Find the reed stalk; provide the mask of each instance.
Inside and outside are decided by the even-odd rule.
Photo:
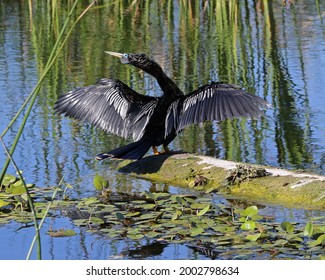
[[[33,249],[36,241],[38,241],[39,237],[38,238],[40,230],[50,209],[55,197],[56,197],[57,192],[60,190],[60,187],[63,183],[63,178],[62,178],[59,183],[58,187],[55,188],[51,198],[51,200],[48,204],[43,216],[41,220],[38,225],[37,235],[36,233],[32,241],[28,252],[26,258],[26,260],[29,260]]]
[[[10,155],[13,155],[22,133],[24,129],[26,123],[34,104],[39,92],[41,86],[44,79],[59,55],[64,46],[73,30],[75,26],[79,21],[89,10],[95,3],[93,0],[88,6],[79,16],[72,24],[65,37],[62,42],[62,40],[71,18],[76,8],[77,4],[80,0],[76,0],[74,3],[62,28],[58,38],[52,50],[44,70],[38,82],[33,90],[29,95],[19,110],[2,133],[0,136],[2,139],[6,133],[15,122],[27,105],[29,104],[26,111],[25,115],[19,128],[9,152]],[[0,186],[9,165],[10,161],[10,157],[8,155],[7,158],[0,174]]]
[[[41,85],[52,66],[57,59],[67,41],[75,26],[86,13],[95,3],[93,0],[90,5],[86,8],[72,24],[67,33],[66,32],[69,23],[73,15],[79,0],[76,0],[72,6],[54,46],[49,57],[45,67],[35,87],[16,114],[5,129],[0,136],[0,141],[6,153],[7,158],[0,174],[0,187],[10,162],[12,163],[18,175],[22,182],[26,192],[28,202],[31,209],[36,234],[35,235],[31,243],[26,259],[29,259],[33,250],[35,244],[37,241],[37,258],[42,260],[41,239],[40,230],[46,217],[59,188],[56,188],[53,193],[51,202],[49,203],[40,223],[38,223],[37,217],[34,205],[27,186],[15,161],[12,156],[15,150],[25,126],[26,123],[40,90]],[[3,139],[3,138],[8,131],[25,109],[28,104],[25,115],[19,128],[12,145],[9,151]],[[63,182],[61,181],[59,185]]]
[[[40,259],[42,258],[41,249],[41,243],[40,228],[37,219],[37,217],[34,204],[30,194],[29,190],[21,173],[15,161],[9,151],[2,138],[3,137],[0,137],[0,141],[8,157],[12,163],[19,177],[22,182],[26,192],[27,198],[31,211],[35,229],[36,234],[35,235],[35,241],[37,240],[38,247],[37,254],[37,258]]]

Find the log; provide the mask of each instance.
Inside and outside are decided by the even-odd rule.
[[[164,154],[156,156],[149,156],[137,161],[132,161],[128,160],[118,161],[117,167],[119,171],[143,178],[176,186],[190,187],[207,192],[217,192],[222,194],[229,195],[259,203],[265,204],[280,205],[287,207],[308,209],[309,210],[325,210],[325,176],[292,171],[276,168],[266,166],[241,163],[204,156],[185,153],[179,153],[177,154]]]

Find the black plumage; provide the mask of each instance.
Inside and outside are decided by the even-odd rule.
[[[97,155],[98,160],[106,158],[141,159],[152,145],[154,152],[158,154],[156,146],[163,145],[167,152],[167,146],[183,128],[191,124],[201,123],[205,121],[222,121],[228,119],[243,117],[257,118],[264,114],[262,110],[270,105],[263,99],[245,92],[235,85],[214,82],[208,85],[203,86],[189,94],[185,95],[170,78],[166,75],[158,64],[144,54],[123,54],[112,52],[106,53],[119,57],[122,63],[134,65],[155,77],[164,94],[158,98],[139,94],[120,81],[104,78],[99,80],[97,84],[84,87],[71,91],[59,98],[55,105],[55,110],[65,116],[85,121],[108,132],[126,138],[132,137],[134,142],[111,151]]]

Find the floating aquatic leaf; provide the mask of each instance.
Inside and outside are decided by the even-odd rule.
[[[224,233],[232,231],[236,230],[235,229],[234,227],[230,227],[226,225],[220,224],[216,224],[218,225],[211,228],[216,232]]]
[[[196,202],[196,198],[195,200],[196,197],[190,196],[183,196],[184,199],[190,204],[192,204]]]
[[[132,239],[137,240],[141,239],[145,236],[142,234],[138,234],[134,235],[127,235],[127,237]]]
[[[258,221],[263,219],[265,218],[261,215],[254,215],[249,217],[251,218],[251,219],[255,221]]]
[[[162,217],[164,213],[165,212],[159,212],[154,219],[154,221],[157,221],[162,218]]]
[[[304,237],[305,236],[311,237],[313,234],[314,227],[312,222],[308,222],[305,227],[304,230],[303,235],[304,233]]]
[[[240,229],[241,228],[243,230],[253,230],[255,227],[255,222],[250,220],[245,222],[241,225]]]
[[[20,181],[16,182],[15,184],[11,185],[10,186],[6,188],[6,193],[14,195],[18,195],[25,194],[26,192],[26,190],[22,182]]]
[[[216,221],[215,223],[214,219],[212,219],[209,217],[205,218],[204,218],[200,221],[203,222],[208,226],[206,227],[212,227],[216,225]]]
[[[281,224],[281,228],[285,231],[289,233],[293,233],[294,230],[294,226],[289,222],[282,222]]]
[[[255,206],[250,206],[245,209],[245,210],[240,213],[242,217],[243,216],[246,217],[251,217],[258,214],[258,208],[254,205]]]
[[[27,224],[31,222],[33,222],[33,220],[31,216],[27,214],[28,215],[14,216],[13,215],[13,220],[14,220],[19,223]],[[24,213],[23,211],[22,213]]]
[[[125,220],[125,218],[123,214],[119,212],[116,212],[116,215],[117,219],[121,221],[121,220]]]
[[[109,187],[109,183],[107,179],[104,178],[98,174],[97,173],[94,177],[93,182],[95,188],[100,191]]]
[[[12,184],[17,180],[16,176],[11,175],[9,174],[5,174],[4,179],[3,177],[2,185],[6,187]]]
[[[147,233],[146,236],[148,238],[155,238],[161,234],[159,232],[155,232],[151,231]]]
[[[37,208],[45,208],[47,205],[47,203],[43,202],[34,202],[34,207]]]
[[[156,204],[146,204],[141,206],[142,208],[147,210],[154,209],[156,206]]]
[[[134,200],[133,203],[136,204],[145,204],[148,203],[144,200]]]
[[[139,234],[139,229],[137,228],[131,228],[133,229],[129,229],[127,232],[128,235],[134,235]]]
[[[259,232],[262,233],[266,232],[267,231],[265,226],[260,223],[256,222],[255,224],[256,230],[257,228]]]
[[[318,226],[314,226],[314,232],[318,231],[316,232],[318,233],[325,233],[325,225],[316,225]]]
[[[200,209],[204,209],[207,205],[208,204],[198,203],[194,203],[189,206],[193,209],[198,209],[196,210]]]
[[[76,219],[72,221],[74,222],[73,223],[78,226],[86,226],[88,223],[88,219]]]
[[[130,212],[132,213],[128,213],[124,215],[126,218],[135,217],[140,215],[142,213],[140,212]]]
[[[173,221],[177,219],[182,215],[182,211],[176,210],[176,211],[172,216],[171,220]]]
[[[139,219],[144,220],[154,220],[156,217],[156,213],[146,213],[148,214],[144,214],[139,217]]]
[[[77,233],[73,230],[70,230],[61,229],[57,230],[49,230],[47,233],[52,237],[69,237],[77,235],[75,234]]]
[[[312,241],[309,243],[311,247],[314,247],[320,245],[325,245],[325,234],[323,234],[319,236],[316,240]]]
[[[289,241],[291,242],[302,241],[301,234],[299,233],[287,233],[284,237],[282,234],[283,238],[285,238]]]
[[[191,228],[190,232],[190,236],[196,236],[204,232],[204,229],[203,228],[199,228],[195,227],[196,228]]]
[[[154,200],[155,198],[154,194],[148,191],[145,191],[145,193],[146,197]]]
[[[197,213],[197,216],[202,216],[209,211],[210,207],[210,205],[208,205],[205,207]]]
[[[260,215],[256,206],[251,206],[242,211],[239,206],[220,203],[216,205],[211,197],[199,197],[189,194],[152,193],[148,191],[144,193],[121,194],[112,192],[108,200],[103,200],[101,196],[84,198],[80,201],[54,201],[51,206],[55,209],[75,209],[76,214],[72,216],[81,218],[73,221],[75,225],[84,226],[92,233],[99,232],[108,239],[122,239],[130,238],[140,244],[144,238],[149,241],[156,240],[162,240],[175,243],[198,244],[202,247],[212,248],[217,252],[218,258],[254,258],[257,253],[260,258],[281,258],[285,257],[292,258],[319,258],[323,253],[325,226],[321,217],[314,219],[310,218],[311,222],[304,227],[300,224],[288,223],[281,223],[273,221],[275,217],[270,218],[264,215]],[[10,207],[2,208],[0,212],[0,224],[13,219],[23,223],[32,222],[30,209],[26,207],[13,209],[16,203],[12,194],[1,192],[0,197],[0,205],[10,205]],[[50,196],[42,196],[47,192],[53,192],[53,188],[44,190],[34,189],[32,193],[35,201],[37,218],[43,217]],[[303,237],[304,235],[309,237],[310,242]],[[16,179],[17,186],[22,184]],[[43,192],[40,196],[37,192]]]
[[[254,242],[261,237],[261,233],[259,233],[257,234],[251,235],[247,235],[246,238],[247,240],[254,241]]]
[[[180,206],[184,206],[186,203],[184,199],[182,197],[178,196],[176,197],[176,201]]]
[[[277,246],[283,246],[287,244],[288,242],[288,241],[283,239],[279,239],[275,241],[274,245]]]
[[[89,223],[90,223],[94,225],[98,225],[106,223],[104,221],[104,220],[98,217],[92,217],[89,219]]]
[[[0,208],[6,206],[10,204],[8,201],[0,200]]]
[[[111,238],[109,239],[114,239],[120,237],[120,234],[115,232],[110,232],[108,233],[107,233],[106,237]]]
[[[155,197],[158,199],[159,198],[164,198],[172,196],[168,193],[161,192],[159,193],[155,193]]]

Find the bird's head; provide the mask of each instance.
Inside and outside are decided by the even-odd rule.
[[[151,74],[159,69],[161,69],[159,65],[153,60],[151,59],[143,53],[138,54],[128,53],[119,53],[115,52],[105,51],[107,54],[120,58],[120,61],[124,64],[130,64],[143,70]]]

